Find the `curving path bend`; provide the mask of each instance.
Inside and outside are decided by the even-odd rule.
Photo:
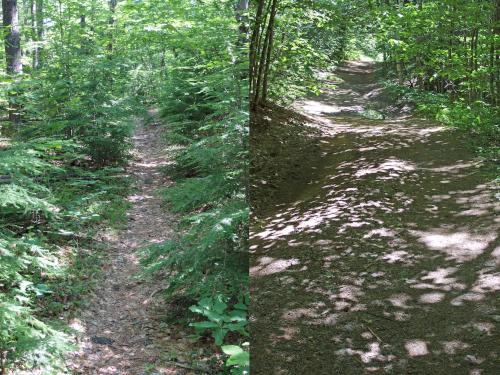
[[[265,218],[254,223],[251,234],[252,326],[252,375],[403,374],[464,375],[494,375],[500,373],[500,203],[495,186],[462,137],[446,128],[401,112],[378,119],[367,118],[360,115],[380,106],[381,89],[377,83],[374,66],[370,63],[352,62],[337,70],[336,90],[326,90],[320,97],[298,103],[299,109],[310,117],[312,126],[320,129],[321,156],[314,165],[303,165],[303,171],[311,176],[308,183],[291,186],[293,193],[269,208]]]

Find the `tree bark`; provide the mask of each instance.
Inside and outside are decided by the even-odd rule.
[[[263,90],[267,90],[267,84],[270,60],[272,53],[272,45],[274,29],[274,23],[277,10],[277,0],[272,0],[270,12],[262,48],[257,49],[255,58],[256,60],[256,68],[254,74],[256,74],[256,81],[253,88],[253,94],[251,102],[251,109],[256,110],[261,105],[265,104],[263,99],[268,95]],[[263,26],[265,27],[265,22]]]
[[[250,68],[249,66],[250,74],[250,86],[251,108],[254,109],[254,99],[253,101],[257,80],[258,56],[261,27],[263,16],[263,11],[265,3],[265,0],[259,0],[257,7],[257,11],[252,33],[250,45]]]
[[[5,31],[5,48],[7,69],[7,73],[12,74],[20,74],[22,71],[20,37],[20,30],[17,0],[2,0],[3,24]]]
[[[236,17],[237,21],[238,21],[240,26],[239,27],[240,33],[244,36],[244,40],[246,41],[248,33],[248,24],[247,26],[248,19],[247,12],[249,8],[249,0],[239,0],[235,7]]]
[[[20,40],[20,30],[17,0],[2,0],[3,24],[5,32],[5,40],[4,40],[6,59],[6,72],[13,77],[22,73],[22,63],[21,59],[22,55]],[[15,123],[19,123],[21,119],[18,106],[15,102],[15,93],[10,99],[9,120]]]
[[[33,52],[32,61],[32,65],[33,69],[39,69],[41,65],[41,44],[43,40],[43,0],[31,0],[30,4],[31,18],[31,29],[32,39],[35,44]]]
[[[248,70],[244,69],[241,69],[243,63],[247,63],[249,57],[247,48],[248,38],[248,16],[249,0],[239,0],[235,7],[235,13],[236,19],[239,24],[239,33],[236,45],[236,55],[237,57],[234,63],[236,70],[237,77],[236,81],[237,89],[237,98],[236,98],[238,109],[249,105],[248,100],[248,91],[245,89],[245,97],[243,97],[242,83],[248,85]]]
[[[268,32],[269,34],[269,39],[265,66],[263,79],[262,96],[262,103],[265,104],[267,100],[269,76],[270,66],[271,66],[274,38],[274,26],[277,9],[277,4],[278,0],[273,0],[270,19]]]
[[[36,5],[36,23],[37,45],[35,51],[37,62],[36,68],[40,68],[43,63],[42,53],[43,47],[42,45],[44,36],[44,5],[43,0],[34,0]]]

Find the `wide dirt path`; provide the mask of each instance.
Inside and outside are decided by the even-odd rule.
[[[336,73],[342,80],[336,90],[329,90],[320,97],[301,102],[298,107],[311,118],[311,125],[321,130],[319,142],[321,153],[315,165],[303,165],[303,172],[311,176],[308,182],[288,187],[294,191],[270,208],[265,218],[254,223],[251,236],[252,278],[252,375],[289,374],[376,374],[491,375],[500,374],[500,282],[499,199],[495,195],[495,186],[460,136],[438,125],[401,113],[382,119],[370,119],[363,116],[371,106],[380,107],[381,91],[375,80],[374,65],[367,63],[349,63]]]
[[[134,193],[127,199],[133,204],[128,213],[127,227],[117,233],[105,233],[102,238],[109,246],[109,262],[105,265],[103,278],[83,314],[81,320],[76,319],[71,325],[82,334],[79,337],[80,349],[74,356],[71,367],[76,374],[97,375],[181,374],[186,374],[184,370],[169,366],[161,366],[166,354],[187,352],[186,341],[168,335],[170,330],[160,325],[159,315],[163,311],[154,304],[154,296],[161,286],[138,279],[137,274],[140,269],[138,252],[142,247],[167,240],[172,232],[171,224],[172,220],[161,206],[161,198],[157,194],[157,189],[168,183],[160,172],[159,167],[169,162],[165,150],[163,126],[154,123],[147,126],[139,122],[133,139],[134,143],[133,159],[128,170],[136,180]]]

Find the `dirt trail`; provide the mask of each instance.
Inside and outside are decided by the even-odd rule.
[[[266,209],[266,214],[253,225],[251,236],[252,318],[252,375],[289,374],[374,374],[494,375],[500,373],[500,300],[497,295],[500,290],[500,203],[495,194],[497,190],[461,136],[443,127],[416,117],[383,103],[383,92],[377,83],[373,64],[350,63],[337,71],[337,90],[327,90],[319,97],[298,103],[297,107],[310,117],[311,126],[320,130],[318,159],[301,167],[310,180],[288,186],[289,191]],[[379,120],[365,117],[373,109],[378,109]]]
[[[160,328],[153,297],[160,286],[136,279],[139,268],[137,252],[141,247],[166,240],[172,233],[169,216],[161,207],[161,198],[157,196],[156,190],[167,183],[158,168],[169,162],[165,152],[163,126],[155,124],[145,126],[141,121],[137,127],[133,140],[134,144],[133,158],[129,170],[136,179],[136,188],[133,195],[127,198],[133,204],[128,213],[127,227],[117,233],[103,235],[103,240],[109,244],[109,262],[105,267],[103,280],[99,284],[99,288],[92,297],[87,310],[83,312],[82,320],[74,320],[71,326],[81,332],[79,352],[75,353],[71,367],[75,373],[88,375],[121,374],[133,375],[154,373],[159,374],[185,374],[184,370],[160,366],[162,354],[185,351],[185,343],[168,337],[164,328]]]

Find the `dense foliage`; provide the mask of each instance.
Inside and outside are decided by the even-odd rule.
[[[241,344],[245,335],[248,273],[247,253],[246,152],[248,115],[246,1],[136,1],[94,0],[72,1],[34,0],[25,2],[5,2],[3,13],[13,17],[4,21],[5,52],[0,52],[0,59],[7,61],[0,71],[0,351],[2,368],[42,366],[47,373],[63,373],[60,357],[70,342],[62,319],[94,283],[103,252],[92,240],[95,224],[115,225],[124,220],[127,205],[123,198],[129,186],[123,168],[128,159],[134,116],[144,116],[148,107],[159,107],[177,162],[166,173],[174,175],[175,185],[163,193],[172,210],[180,213],[179,236],[154,248],[145,250],[145,271],[167,287],[169,295],[188,296],[195,306],[198,302],[208,306],[227,304],[226,329],[237,332],[241,340],[233,340],[228,344]],[[237,355],[228,365],[233,373],[242,373],[248,365],[248,352],[232,349],[227,358]]]
[[[500,98],[500,2],[496,0],[490,1],[424,1],[399,3],[395,2],[387,2],[374,8],[374,16],[377,20],[373,29],[377,40],[377,48],[382,54],[385,67],[393,73],[399,84],[415,89],[406,94],[419,105],[420,109],[446,123],[460,127],[480,136],[482,145],[487,145],[491,156],[498,157],[500,133]]]
[[[168,142],[175,147],[175,163],[165,171],[174,178],[175,184],[164,191],[165,200],[173,211],[180,214],[179,233],[178,237],[146,250],[144,261],[147,273],[160,274],[167,272],[166,291],[168,296],[186,296],[196,300],[245,305],[248,301],[248,207],[246,199],[248,114],[247,53],[246,29],[244,13],[239,14],[234,1],[206,2],[186,13],[187,2],[180,1],[173,7],[158,1],[154,18],[149,17],[143,21],[149,29],[156,30],[149,40],[146,53],[153,54],[148,61],[158,61],[154,74],[165,79],[158,85],[160,116],[168,126]],[[246,314],[240,314],[234,319],[245,324],[234,330],[245,336]],[[165,19],[169,19],[175,28],[162,26]],[[143,7],[136,7],[137,14],[146,14]]]
[[[279,103],[318,91],[318,71],[325,71],[347,58],[354,58],[364,55],[384,64],[386,75],[402,88],[396,90],[407,100],[415,101],[420,109],[441,121],[464,129],[479,136],[480,144],[485,145],[491,155],[498,154],[499,127],[500,67],[500,2],[496,0],[473,1],[391,0],[322,1],[262,0],[254,3],[251,51],[251,93],[252,107],[255,111],[269,99]]]
[[[250,59],[251,86],[251,101],[253,109],[265,104],[267,97],[276,102],[288,102],[300,96],[319,91],[319,81],[316,73],[320,70],[326,70],[334,66],[359,49],[367,46],[366,39],[369,35],[363,26],[358,24],[361,15],[364,11],[362,1],[332,1],[326,0],[314,1],[280,0],[261,0],[254,2]],[[355,35],[364,37],[363,44],[356,40]]]
[[[126,74],[119,74],[125,59],[115,55],[110,47],[114,35],[113,10],[104,2],[77,2],[34,1],[17,4],[18,9],[3,9],[14,15],[11,26],[4,24],[6,47],[6,70],[1,70],[0,103],[1,114],[0,167],[0,349],[3,371],[14,366],[42,366],[47,373],[63,372],[61,356],[70,343],[67,329],[60,324],[73,305],[81,304],[81,297],[92,285],[103,252],[92,239],[94,226],[99,223],[116,224],[123,220],[126,205],[123,200],[127,185],[121,165],[126,161],[131,127],[131,114],[136,105],[123,91],[128,79]],[[19,52],[12,53],[11,37],[17,23]]]
[[[94,278],[103,255],[100,246],[92,240],[94,224],[105,221],[110,224],[119,224],[126,208],[122,198],[127,189],[121,168],[106,168],[90,171],[72,164],[76,161],[85,162],[84,147],[71,141],[37,138],[2,145],[0,149],[0,197],[0,342],[3,358],[3,367],[8,368],[15,364],[43,366],[47,373],[60,371],[61,357],[70,342],[65,329],[55,318],[63,318],[72,307],[80,305],[81,295],[94,285]]]

